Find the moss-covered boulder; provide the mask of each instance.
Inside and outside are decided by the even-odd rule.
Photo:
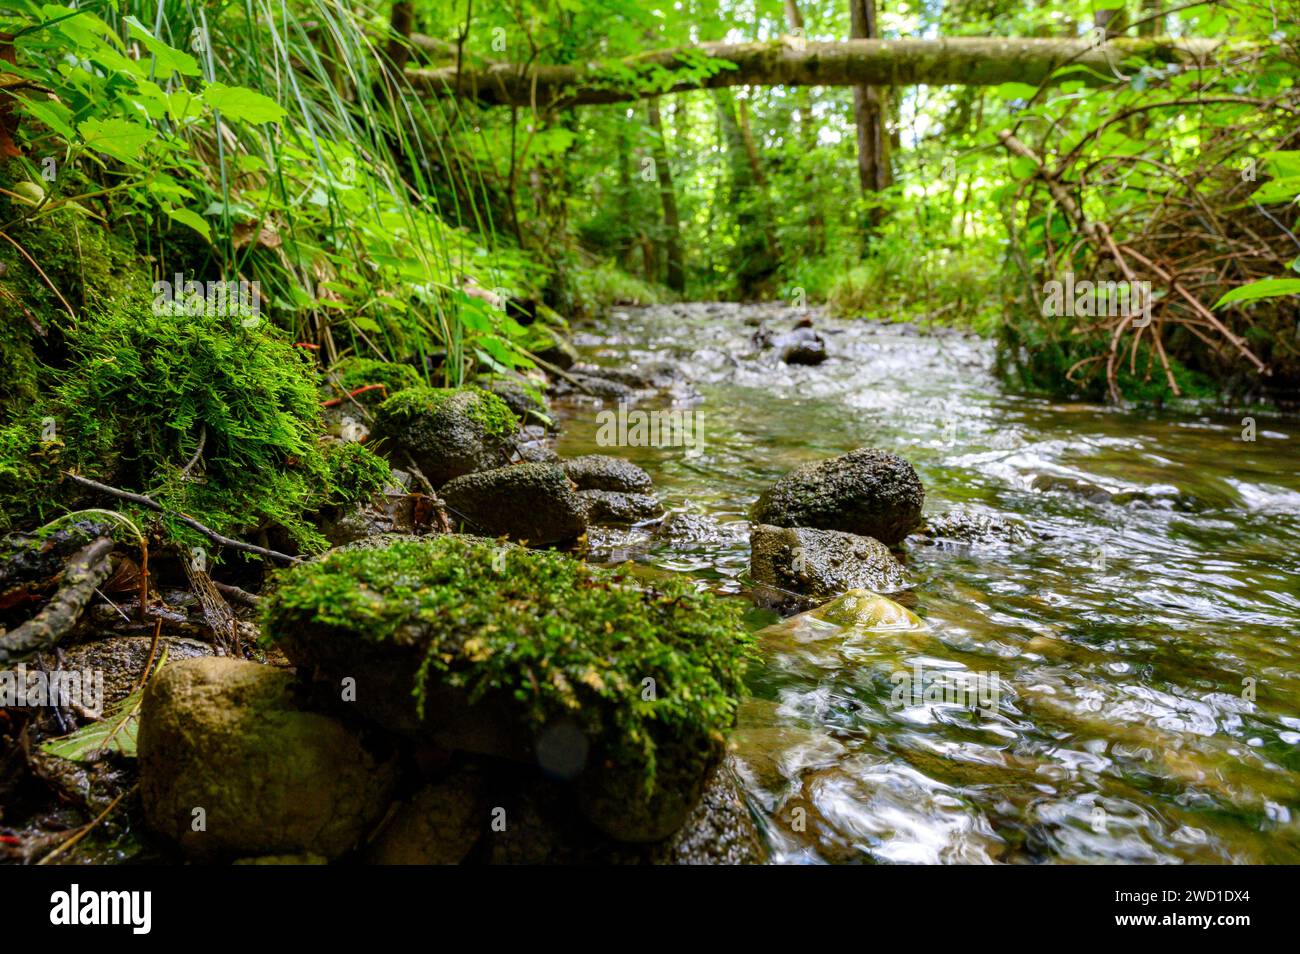
[[[811,608],[849,590],[860,588],[886,593],[901,589],[904,584],[903,568],[886,546],[875,539],[837,531],[778,527],[760,524],[751,529],[751,572],[755,598],[760,604],[786,610],[799,610]]]
[[[618,838],[651,841],[676,829],[695,802],[735,714],[751,643],[734,606],[672,579],[648,586],[615,571],[592,567],[560,554],[502,547],[488,540],[446,535],[423,543],[400,543],[386,549],[340,552],[281,572],[264,608],[263,637],[282,648],[292,661],[332,686],[353,677],[358,712],[394,730],[450,748],[533,760],[573,781],[593,822]],[[541,751],[540,741],[560,728],[583,743],[563,747],[572,759]]]
[[[502,466],[509,461],[519,421],[500,398],[479,388],[443,389],[415,387],[400,392],[387,399],[377,408],[370,437],[398,468],[406,466],[408,456],[434,486],[440,486],[459,476]]]
[[[587,528],[586,506],[558,465],[539,463],[525,463],[462,476],[446,484],[440,491],[455,522],[463,524],[466,531],[492,537],[502,536],[540,546],[570,542],[581,536]]]
[[[591,454],[567,459],[562,462],[564,472],[579,490],[596,490],[648,494],[653,488],[651,478],[645,470],[629,461],[609,455]]]
[[[338,720],[299,707],[292,674],[265,665],[212,656],[171,662],[150,682],[143,699],[138,742],[142,802],[149,827],[174,842],[193,860],[212,861],[264,855],[312,853],[333,859],[352,848],[385,811],[395,779],[390,763],[375,756]]]
[[[519,420],[526,423],[549,422],[549,409],[543,393],[544,385],[534,382],[520,374],[489,373],[478,375],[474,380],[475,385],[501,398]]]
[[[916,472],[907,461],[893,453],[873,448],[860,448],[844,455],[800,467],[780,479],[760,497],[750,511],[753,522],[783,527],[804,527],[841,531],[872,537],[889,546],[898,543],[919,523],[924,500],[924,489]]]

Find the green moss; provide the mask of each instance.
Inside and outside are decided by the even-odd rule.
[[[73,210],[62,210],[11,226],[6,233],[17,245],[0,241],[0,422],[12,421],[24,407],[37,400],[41,383],[38,366],[41,361],[57,361],[64,353],[64,331],[74,323],[68,308],[80,318],[84,313],[92,317],[107,303],[118,299],[143,280],[139,257],[128,243]],[[0,219],[16,219],[31,208],[0,200]],[[8,163],[0,175],[9,185],[25,176],[16,163]]]
[[[353,442],[334,442],[326,446],[325,461],[328,472],[329,503],[340,505],[360,503],[394,480],[389,464],[364,445]]]
[[[392,396],[405,389],[418,387],[424,384],[419,372],[409,364],[351,356],[340,360],[330,369],[330,373],[345,392],[350,393],[367,385],[381,384],[385,386],[387,396]]]
[[[378,415],[392,422],[408,422],[417,417],[432,414],[449,402],[455,402],[459,410],[481,425],[487,434],[508,440],[518,432],[520,422],[501,398],[477,387],[468,387],[460,389],[444,388],[414,387],[398,392],[381,405]]]
[[[508,549],[478,538],[443,536],[426,543],[398,543],[386,549],[333,552],[321,561],[284,570],[264,606],[264,632],[266,641],[356,640],[416,649],[421,662],[413,705],[421,712],[431,682],[468,690],[473,698],[509,698],[519,718],[537,730],[560,718],[574,720],[620,767],[639,766],[649,785],[654,777],[657,748],[694,739],[716,742],[733,722],[752,643],[733,604],[699,593],[682,580],[659,581],[651,588],[617,572],[595,568],[560,554]],[[647,698],[646,680],[653,680],[653,698]]]
[[[388,474],[387,467],[366,449],[349,447],[327,452],[317,437],[323,429],[312,361],[265,321],[250,329],[227,317],[172,314],[152,308],[151,286],[141,283],[116,298],[97,300],[67,333],[68,360],[61,369],[42,369],[42,376],[53,382],[38,401],[0,433],[0,501],[4,506],[3,526],[39,521],[86,495],[76,486],[60,479],[66,469],[125,489],[148,494],[170,511],[187,514],[219,532],[234,536],[261,527],[282,526],[304,550],[323,549],[325,542],[308,518],[324,505],[357,499],[381,487]],[[141,510],[132,515],[150,525],[160,524],[172,540],[206,546],[206,540],[173,518]]]

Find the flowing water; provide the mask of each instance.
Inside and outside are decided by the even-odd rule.
[[[669,360],[701,394],[692,408],[704,428],[703,452],[689,457],[681,447],[598,447],[598,405],[576,401],[561,406],[561,455],[603,451],[632,458],[650,471],[668,509],[696,513],[694,539],[661,544],[646,530],[593,534],[592,560],[635,559],[647,573],[675,572],[744,601],[748,560],[746,510],[762,489],[797,465],[867,445],[892,449],[914,463],[925,485],[927,517],[955,509],[1022,524],[1033,538],[1014,541],[993,533],[969,543],[928,544],[913,537],[902,547],[909,588],[891,596],[921,616],[927,628],[768,630],[732,745],[734,760],[777,862],[1300,862],[1300,430],[1295,419],[1256,415],[1254,440],[1244,440],[1242,415],[1123,411],[1098,405],[1055,402],[1003,393],[991,372],[991,349],[973,336],[920,334],[910,326],[818,320],[832,358],[818,367],[787,367],[748,343],[758,319],[784,332],[794,313],[766,306],[689,305],[617,310],[578,337],[587,359],[602,364]],[[904,675],[956,671],[995,681],[996,701],[978,706],[895,691]],[[748,610],[755,630],[779,621],[774,612]]]

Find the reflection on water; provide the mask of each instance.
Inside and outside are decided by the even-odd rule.
[[[687,459],[679,448],[612,448],[649,469],[669,510],[686,512],[670,533],[627,532],[596,539],[597,557],[634,559],[742,598],[748,555],[746,509],[762,489],[794,466],[866,445],[893,449],[914,463],[926,486],[928,516],[954,509],[1022,522],[1034,535],[1028,544],[991,536],[971,544],[929,545],[915,537],[904,546],[911,590],[894,596],[924,620],[924,626],[818,626],[800,635],[780,626],[763,632],[764,664],[754,675],[732,750],[779,862],[1300,862],[1300,440],[1295,420],[1257,416],[1256,441],[1243,441],[1241,416],[1135,412],[1004,395],[988,371],[988,347],[969,337],[916,335],[911,328],[821,321],[833,359],[818,367],[786,367],[754,352],[748,340],[758,317],[783,331],[791,315],[766,307],[695,305],[616,311],[579,342],[597,363],[667,359],[696,383],[706,438],[703,455]],[[925,669],[997,674],[1002,692],[990,709],[895,697],[897,673]],[[596,407],[574,402],[560,408],[563,455],[595,451]],[[774,614],[752,610],[755,630],[778,622]]]

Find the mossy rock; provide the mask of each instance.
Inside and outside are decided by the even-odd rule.
[[[454,521],[464,524],[467,531],[487,536],[506,537],[535,546],[545,546],[570,542],[581,536],[587,529],[586,505],[557,464],[525,463],[462,476],[444,485],[441,492]]]
[[[267,321],[250,328],[221,315],[186,314],[155,307],[145,286],[86,315],[66,332],[68,357],[64,368],[47,371],[51,386],[39,402],[0,431],[0,528],[40,522],[62,509],[89,499],[85,491],[60,477],[66,469],[130,491],[147,492],[171,514],[184,513],[219,532],[234,536],[256,529],[283,527],[302,550],[323,549],[326,543],[309,518],[321,508],[365,499],[389,480],[389,467],[363,445],[324,445],[316,373],[310,359]],[[210,546],[208,539],[174,518],[127,505],[127,513],[148,526],[161,525],[171,539],[183,544]]]
[[[662,837],[664,815],[689,810],[734,718],[752,645],[735,606],[671,578],[649,587],[622,573],[589,566],[561,554],[507,547],[473,537],[446,536],[419,543],[401,542],[386,549],[339,552],[281,572],[264,604],[263,637],[336,690],[343,677],[355,678],[357,712],[391,729],[448,747],[508,757],[532,758],[537,741],[554,725],[574,725],[586,741],[588,756],[573,774],[596,818],[621,809],[636,838]]]
[[[404,390],[387,399],[377,409],[371,437],[399,468],[406,465],[406,454],[433,485],[440,486],[457,477],[502,466],[509,461],[519,421],[501,398],[477,388],[444,389],[417,387]]]
[[[518,374],[491,373],[478,375],[474,380],[475,385],[501,398],[520,421],[550,423],[549,410],[541,386]]]
[[[844,455],[800,467],[780,479],[762,495],[751,509],[752,522],[782,527],[803,527],[840,531],[871,537],[887,545],[895,545],[919,524],[924,500],[924,489],[916,472],[908,462],[896,454],[872,448],[860,448]]]

